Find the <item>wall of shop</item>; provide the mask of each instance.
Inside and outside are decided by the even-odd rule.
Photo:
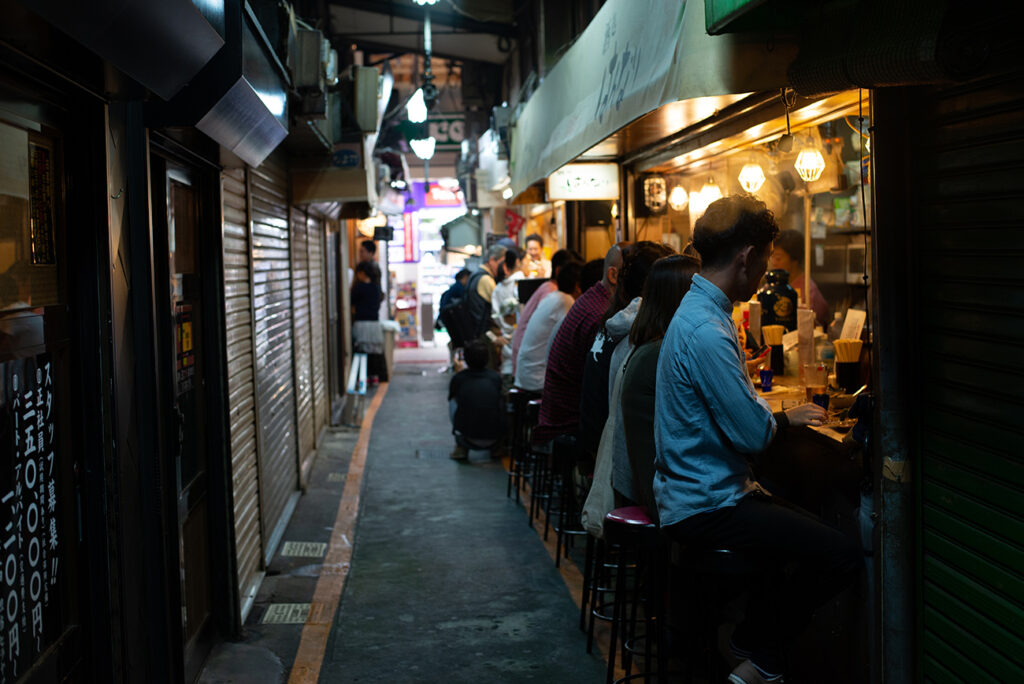
[[[1024,342],[1024,287],[1019,261],[1024,244],[1024,222],[1019,189],[1024,181],[1024,148],[1019,144],[1024,127],[1024,72],[1018,68],[962,84],[880,91],[875,109],[878,149],[878,237],[879,281],[889,286],[879,304],[879,337],[899,341],[882,347],[881,374],[890,374],[880,393],[882,419],[880,481],[886,496],[881,503],[885,596],[884,668],[901,671],[911,650],[918,680],[1005,681],[1019,678],[1021,668],[1024,579],[1020,574],[1022,473],[1020,417],[1024,404],[1015,389],[1024,378],[1018,350]]]

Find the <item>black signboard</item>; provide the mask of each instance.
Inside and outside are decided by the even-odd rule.
[[[30,221],[31,257],[33,265],[52,265],[56,263],[54,237],[53,157],[52,150],[48,147],[31,142],[29,160]]]
[[[33,358],[0,364],[0,491],[0,684],[15,681],[33,664],[41,652],[58,637],[61,631],[59,604],[60,541],[58,531],[57,469],[54,432],[57,409],[54,396],[54,370],[50,355],[44,354]]]

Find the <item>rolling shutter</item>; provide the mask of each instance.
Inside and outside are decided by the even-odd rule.
[[[314,449],[312,378],[312,358],[311,345],[308,256],[307,249],[308,235],[306,213],[293,206],[291,213],[292,310],[293,315],[295,387],[299,453],[301,465],[300,472],[307,472]]]
[[[308,222],[309,284],[310,314],[312,337],[313,424],[314,435],[318,436],[321,430],[329,421],[329,411],[327,365],[327,336],[326,323],[324,259],[325,220],[311,216]]]
[[[253,293],[254,307],[258,421],[261,435],[260,451],[261,510],[265,532],[264,559],[272,557],[298,492],[298,465],[296,451],[295,385],[293,375],[291,267],[289,237],[289,216],[285,172],[271,160],[267,160],[257,169],[250,169],[251,189]]]
[[[1024,670],[1024,473],[1024,405],[1020,357],[1024,344],[1024,115],[1024,78],[1019,73],[953,87],[923,89],[918,104],[918,138],[912,143],[920,285],[917,304],[920,323],[920,432],[919,436],[921,547],[921,671],[925,681],[1020,681]]]
[[[239,595],[243,604],[252,595],[259,580],[262,544],[259,492],[255,397],[255,373],[253,361],[253,325],[252,314],[249,225],[247,213],[247,189],[244,169],[225,170],[222,176],[225,327],[228,377],[235,546]]]

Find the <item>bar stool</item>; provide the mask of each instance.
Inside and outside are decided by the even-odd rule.
[[[508,404],[511,409],[513,419],[509,449],[510,456],[506,497],[511,496],[512,486],[516,487],[516,502],[520,501],[520,493],[525,481],[529,479],[530,463],[527,450],[529,430],[536,421],[529,425],[527,420],[528,402],[539,397],[538,393],[514,387],[508,391]]]
[[[619,552],[616,571],[615,592],[606,676],[606,683],[613,684],[616,656],[620,649],[626,675],[614,681],[617,684],[642,678],[647,682],[656,674],[658,682],[664,682],[667,675],[665,665],[667,654],[664,646],[663,611],[665,576],[668,564],[665,559],[666,546],[662,541],[657,525],[652,521],[646,508],[641,506],[632,506],[613,510],[606,515],[604,522],[605,543],[610,547],[616,547]],[[632,649],[628,644],[632,632],[634,645],[636,641],[635,629],[638,605],[644,602],[644,671],[632,673]],[[631,558],[637,563],[631,590],[627,590],[628,563]],[[657,642],[656,653],[653,642]]]
[[[545,481],[547,477],[547,455],[537,452],[532,442],[532,431],[538,422],[541,403],[540,398],[528,400],[527,404],[524,434],[525,438],[524,453],[530,473],[522,476],[530,480],[531,486],[530,508],[528,518],[528,525],[532,527],[533,521],[543,509],[540,502],[548,496],[545,492]]]
[[[562,556],[568,557],[568,543],[572,537],[585,535],[580,518],[582,503],[576,495],[574,475],[574,468],[578,460],[579,451],[576,438],[564,436],[555,439],[551,457],[552,481],[552,490],[547,501],[548,505],[546,515],[546,534],[548,522],[554,528],[556,535],[556,547],[555,566],[559,567]],[[555,488],[557,488],[557,506],[553,516],[552,509]]]

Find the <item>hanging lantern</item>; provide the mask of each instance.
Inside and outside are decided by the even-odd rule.
[[[424,95],[423,88],[418,88],[406,104],[407,114],[409,121],[416,123],[421,123],[426,121],[428,116],[428,110]]]
[[[715,201],[723,197],[721,190],[715,182],[714,177],[709,177],[708,181],[703,185],[700,192],[702,201],[705,208]]]
[[[755,193],[762,187],[766,180],[766,177],[760,164],[754,163],[749,163],[743,166],[739,174],[738,179],[742,187],[749,193]]]
[[[795,163],[795,169],[804,181],[809,182],[818,180],[825,168],[825,161],[820,151],[811,147],[805,147],[799,153]]]
[[[671,208],[675,211],[681,211],[688,205],[689,199],[686,191],[682,186],[676,185],[671,191],[669,195],[668,202]]]

